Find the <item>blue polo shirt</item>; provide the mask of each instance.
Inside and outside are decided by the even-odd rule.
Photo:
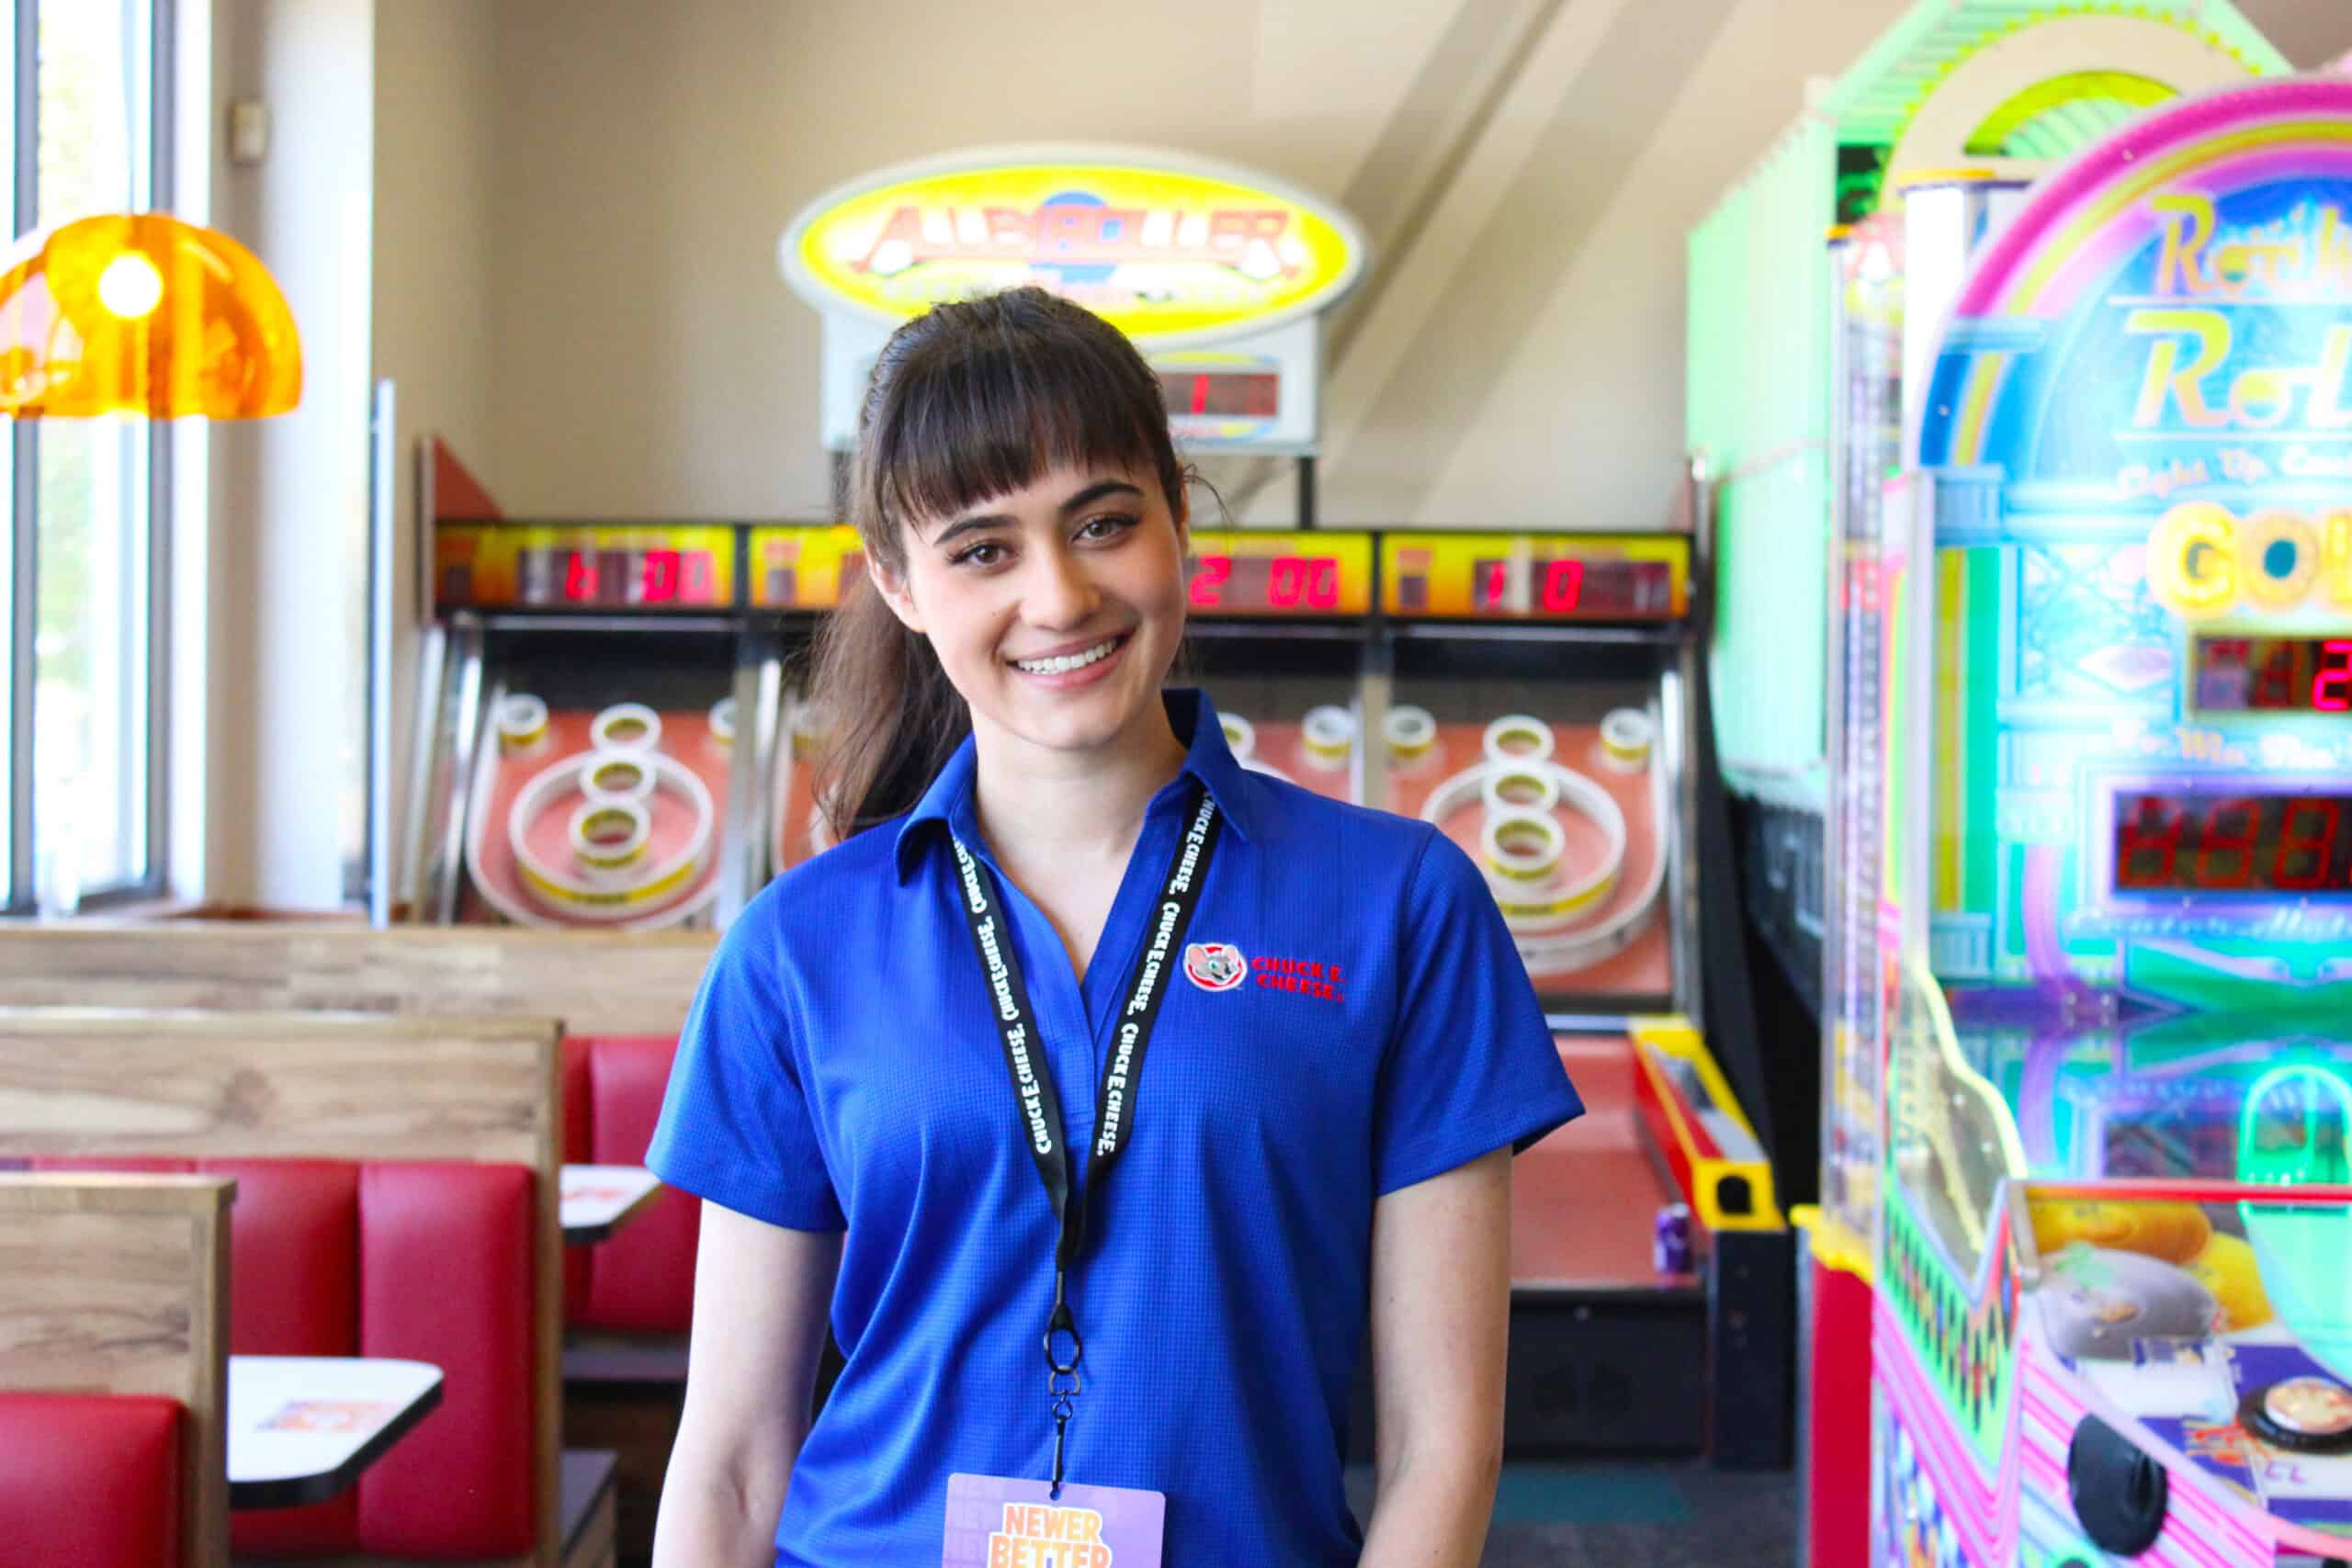
[[[1522,1145],[1581,1112],[1499,913],[1469,857],[1427,824],[1336,802],[1238,765],[1204,695],[1170,692],[1170,720],[1226,824],[1189,931],[1213,983],[1245,959],[1248,978],[1220,990],[1179,979],[1168,987],[1136,1098],[1131,1134],[1069,1287],[1084,1341],[1083,1388],[1067,1439],[1070,1479],[1166,1493],[1168,1562],[1352,1566],[1363,1539],[1341,1492],[1347,1402],[1364,1330],[1374,1201],[1505,1145]],[[974,820],[974,753],[968,740],[914,810],[791,869],[754,898],[721,941],[687,1022],[648,1162],[666,1182],[780,1227],[846,1231],[831,1321],[847,1364],[799,1454],[777,1530],[778,1564],[936,1563],[952,1472],[1045,1478],[1052,1444],[1041,1338],[1050,1303],[1055,1223],[1020,1124],[986,979],[963,915],[950,831],[997,870]],[[996,877],[1061,1105],[1082,1195],[1101,1069],[1191,794],[1182,777],[1157,795],[1082,984],[1048,920],[1000,870]]]

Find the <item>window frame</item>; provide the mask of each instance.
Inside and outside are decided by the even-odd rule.
[[[0,689],[7,736],[5,756],[9,788],[6,818],[0,828],[0,915],[28,915],[39,911],[34,740],[38,672],[40,422],[10,420],[7,435],[6,610],[5,623],[6,682]],[[155,899],[165,893],[171,862],[168,809],[174,450],[173,422],[150,420],[146,426],[143,502],[145,592],[141,711],[131,723],[143,726],[141,863],[134,877],[80,889],[77,913]],[[135,149],[131,182],[134,209],[169,211],[175,204],[177,0],[138,0],[145,6],[146,120],[143,148]],[[9,0],[12,51],[11,232],[17,241],[40,226],[40,0]]]

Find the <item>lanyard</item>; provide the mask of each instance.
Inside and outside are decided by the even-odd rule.
[[[1091,1159],[1091,1205],[1073,1199],[1064,1120],[1051,1075],[1035,1058],[1042,1044],[1020,966],[1001,918],[994,878],[958,838],[952,841],[965,893],[963,903],[978,956],[987,978],[1022,1126],[1057,1221],[1054,1303],[1045,1337],[1049,1403],[1055,1424],[1052,1493],[1058,1498],[1062,1483],[1064,1438],[1080,1386],[1077,1372],[1083,1348],[1067,1297],[1067,1275],[1085,1237],[1087,1207],[1100,1211],[1106,1179],[1131,1136],[1145,1054],[1164,995],[1162,982],[1172,957],[1179,954],[1221,829],[1214,800],[1204,790],[1163,881],[1155,922],[1132,978],[1114,1043],[1101,1078]],[[1057,1347],[1059,1335],[1068,1336],[1067,1357]]]

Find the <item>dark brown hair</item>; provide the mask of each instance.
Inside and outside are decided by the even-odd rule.
[[[848,503],[869,560],[902,581],[908,563],[902,527],[951,515],[1034,482],[1052,468],[1104,465],[1155,473],[1173,515],[1183,515],[1186,474],[1174,450],[1159,379],[1123,333],[1081,307],[1034,287],[936,306],[895,331],[876,360],[861,413]],[[860,581],[819,631],[813,689],[825,733],[819,788],[827,824],[837,840],[911,808],[970,729],[970,715],[924,637],[903,626],[870,581]]]

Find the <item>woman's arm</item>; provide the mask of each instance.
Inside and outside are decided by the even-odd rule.
[[[815,1376],[841,1251],[840,1235],[787,1230],[707,1201],[702,1208],[688,1378],[681,1423],[665,1476],[652,1553],[653,1568],[768,1568],[775,1559],[774,1535],[793,1466],[808,1426]]]
[[[1487,1536],[1500,1465],[1505,1361],[1509,1317],[1510,1150],[1500,1148],[1442,1175],[1385,1195],[1375,1202],[1372,1253],[1371,1348],[1374,1390],[1377,1490],[1360,1568],[1476,1568]]]

